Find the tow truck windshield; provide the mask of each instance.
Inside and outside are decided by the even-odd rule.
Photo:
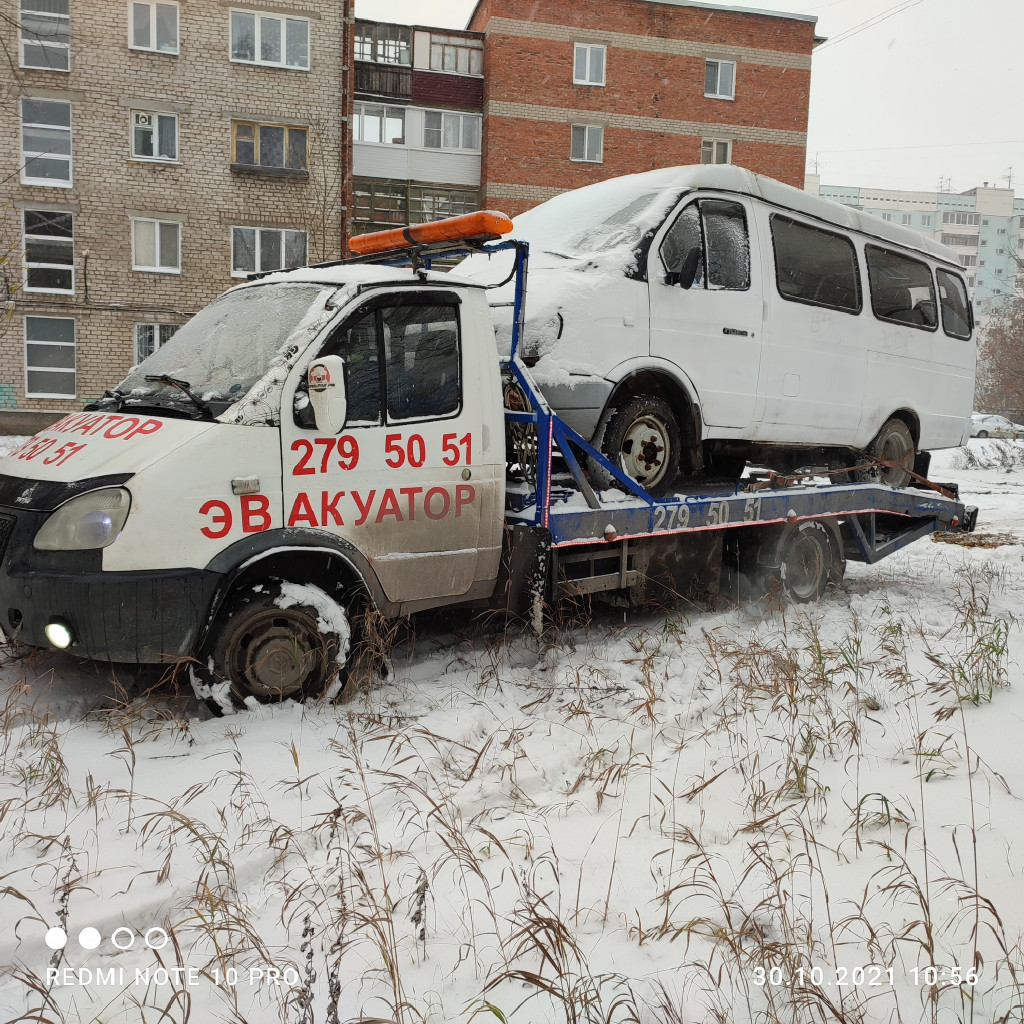
[[[337,287],[306,282],[302,283],[269,283],[232,290],[195,315],[164,345],[131,371],[128,376],[101,404],[116,403],[118,408],[153,407],[198,418],[204,416],[204,406],[215,417],[242,400],[273,367],[285,361],[330,312],[326,303]]]

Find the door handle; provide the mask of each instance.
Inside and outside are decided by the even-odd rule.
[[[749,336],[747,330],[736,329],[727,327],[723,327],[723,334],[729,335],[746,337]]]

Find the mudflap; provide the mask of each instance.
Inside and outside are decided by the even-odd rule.
[[[629,601],[633,606],[654,605],[672,608],[681,602],[711,609],[720,590],[723,550],[723,530],[712,530],[692,533],[684,538],[679,536],[651,537],[636,548],[633,565],[637,572],[636,582],[629,588]]]
[[[549,597],[548,568],[550,564],[551,533],[543,528],[525,524],[505,526],[499,572],[490,607],[511,617],[534,620]]]

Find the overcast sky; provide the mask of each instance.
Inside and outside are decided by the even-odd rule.
[[[1024,80],[1019,68],[1024,57],[1024,0],[778,0],[715,0],[720,6],[776,10],[817,16],[817,34],[830,40],[816,50],[813,61],[807,169],[817,164],[823,183],[936,191],[942,178],[948,190],[963,191],[987,181],[1005,188],[1011,166],[1016,194],[1024,196]],[[378,20],[464,28],[475,0],[356,0],[356,15]]]

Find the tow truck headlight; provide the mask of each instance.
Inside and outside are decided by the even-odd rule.
[[[125,525],[131,502],[130,493],[124,488],[107,488],[84,494],[72,499],[56,510],[37,533],[33,542],[35,548],[41,550],[82,550],[102,548],[114,542]]]

